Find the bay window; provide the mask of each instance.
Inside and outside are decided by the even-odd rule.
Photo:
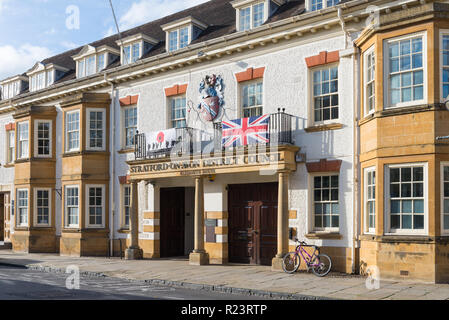
[[[35,123],[35,145],[34,145],[36,157],[51,157],[51,121],[47,120],[36,120]]]
[[[50,215],[51,207],[50,209],[51,197],[51,189],[35,189],[35,205],[36,213],[35,221],[36,225],[41,226],[50,226]]]
[[[66,115],[66,150],[67,152],[74,151],[78,151],[80,147],[79,141],[80,117],[80,113],[77,109],[77,111],[68,112]]]
[[[79,227],[79,186],[65,186],[65,218],[66,224],[65,222],[66,227]]]
[[[17,218],[16,216],[17,221],[16,223],[18,227],[23,226],[28,226],[28,209],[29,211],[28,189],[18,189],[17,192]]]
[[[89,227],[104,227],[104,208],[105,204],[104,197],[104,190],[105,190],[104,186],[91,186],[89,185],[86,187],[87,191],[87,219]]]
[[[426,70],[425,66],[426,60],[426,38],[425,34],[418,34],[390,40],[386,42],[385,50],[387,59],[384,63],[387,77],[386,82],[388,86],[386,98],[386,107],[396,107],[407,106],[420,103],[424,103],[426,95]]]
[[[449,163],[445,163],[441,165],[441,218],[442,234],[449,234]]]
[[[376,199],[376,194],[375,190],[376,184],[376,173],[375,168],[369,168],[365,170],[365,177],[364,175],[365,185],[364,189],[365,203],[364,207],[365,213],[365,229],[367,233],[375,233],[375,221]]]
[[[368,114],[374,112],[375,108],[375,56],[374,47],[368,50],[364,55],[364,84],[365,106],[365,113]]]
[[[441,67],[441,78],[442,84],[441,83],[442,96],[441,98],[443,102],[444,101],[449,98],[449,31],[445,31],[441,36],[440,49],[441,47],[441,57],[440,61]]]
[[[105,150],[105,109],[87,109],[87,121],[88,125],[87,130],[88,130],[87,137],[87,149],[94,150]]]
[[[426,207],[427,199],[427,164],[405,164],[403,165],[392,165],[387,167],[386,192],[386,218],[388,226],[387,229],[389,233],[419,233],[424,234],[426,231],[426,215],[427,211]]]

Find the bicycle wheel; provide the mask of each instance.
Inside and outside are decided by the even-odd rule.
[[[283,269],[286,273],[291,274],[297,271],[299,267],[300,263],[300,257],[295,253],[297,252],[288,252],[284,257],[282,261],[282,263]]]
[[[332,262],[330,257],[325,254],[319,254],[318,256],[314,257],[313,261],[311,263],[312,272],[317,276],[322,277],[326,276],[330,271],[332,266]]]

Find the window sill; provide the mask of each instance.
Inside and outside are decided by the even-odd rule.
[[[126,228],[122,228],[116,231],[119,233],[124,234],[130,234],[130,230]]]
[[[384,235],[380,236],[376,235],[365,234],[359,236],[359,240],[371,241],[375,241],[385,243],[431,243],[436,241],[437,238],[424,235],[405,235],[407,234],[401,235]]]
[[[336,130],[343,128],[343,124],[339,123],[334,123],[332,124],[317,125],[315,126],[309,127],[304,129],[305,131],[305,132],[309,133],[325,131]]]
[[[133,153],[135,150],[132,148],[125,148],[123,149],[122,149],[116,152],[120,153],[118,154],[122,154]]]
[[[337,232],[313,232],[305,235],[306,238],[311,239],[328,239],[339,240],[343,239],[343,235]]]

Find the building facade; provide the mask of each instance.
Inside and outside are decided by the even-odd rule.
[[[41,61],[23,75],[1,81],[2,95],[0,102],[0,140],[5,151],[0,168],[0,217],[3,239],[12,242],[14,251],[49,252],[77,256],[125,255],[128,259],[188,256],[192,264],[242,263],[271,265],[274,270],[281,270],[281,257],[294,248],[295,237],[320,246],[333,259],[333,270],[350,273],[367,272],[375,265],[385,277],[446,281],[445,202],[446,172],[446,141],[435,139],[445,134],[447,113],[443,103],[448,92],[445,31],[449,5],[443,1],[348,1],[214,0],[116,35]]]

